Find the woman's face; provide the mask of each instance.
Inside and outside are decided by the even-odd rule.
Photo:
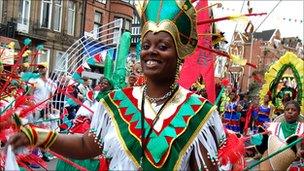
[[[230,100],[235,100],[236,95],[235,94],[234,92],[231,92],[229,95]]]
[[[166,32],[160,32],[156,33],[148,32],[144,37],[142,42],[141,59],[141,64],[144,75],[148,78],[152,78],[161,79],[163,80],[169,78],[174,78],[176,73],[177,61],[177,54],[176,49],[173,38],[172,38],[170,34]]]
[[[136,76],[131,74],[128,78],[128,81],[130,86],[134,86],[137,80],[137,77]]]
[[[269,95],[265,95],[264,98],[264,103],[268,103],[270,100],[270,99]]]
[[[104,91],[110,88],[110,84],[108,80],[104,78],[102,79],[101,79],[99,84],[100,86],[100,91]]]
[[[298,118],[299,114],[299,112],[295,105],[293,104],[288,104],[287,106],[286,104],[284,111],[284,115],[286,122],[291,123],[296,122]]]

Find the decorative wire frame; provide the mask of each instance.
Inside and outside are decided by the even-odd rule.
[[[57,88],[65,89],[69,83],[64,77],[67,76],[71,78],[76,69],[81,65],[85,63],[88,58],[100,53],[104,50],[116,50],[114,59],[117,58],[117,50],[119,46],[119,41],[122,33],[123,21],[122,19],[118,19],[97,28],[86,34],[71,45],[56,63],[54,71],[51,73],[49,78],[56,84]],[[62,111],[65,105],[66,98],[64,94],[60,93],[56,93],[50,103],[54,106],[49,109],[45,109],[47,113],[57,113]],[[116,63],[116,61],[114,60],[114,68]]]

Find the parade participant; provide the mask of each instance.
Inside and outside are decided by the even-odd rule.
[[[49,112],[51,104],[49,103],[49,99],[55,92],[57,87],[55,83],[47,76],[48,67],[47,63],[39,63],[37,67],[37,71],[40,75],[40,77],[38,78],[32,78],[28,81],[33,85],[33,89],[31,93],[32,93],[34,98],[33,99],[36,105],[37,104],[43,103],[41,105],[37,106],[35,113],[33,115],[33,120],[28,121],[31,122],[36,122],[39,120],[43,120],[48,119],[50,113]],[[50,161],[51,158],[45,152],[41,151],[38,149],[34,149],[32,154],[36,154],[38,157],[40,154],[45,161]],[[34,168],[38,168],[39,166],[35,164],[31,164],[30,166]]]
[[[40,77],[38,78],[31,78],[29,81],[29,83],[33,85],[33,89],[31,93],[33,94],[34,100],[35,103],[38,104],[42,102],[44,102],[44,103],[38,106],[34,115],[34,120],[32,121],[36,121],[39,119],[45,119],[47,118],[47,114],[46,109],[48,106],[49,99],[53,93],[55,93],[57,87],[53,81],[47,77],[47,69],[48,71],[47,64],[45,63],[40,63],[39,65],[38,63],[37,71],[40,75]]]
[[[91,100],[86,100],[76,113],[76,117],[73,121],[73,126],[68,131],[72,134],[83,134],[87,131],[89,130],[92,117],[93,113],[91,112],[97,110],[95,109],[98,105],[98,102],[112,90],[113,90],[113,86],[111,82],[106,78],[102,76],[99,81],[99,82],[93,90],[94,90],[97,95],[94,100],[90,101]],[[97,156],[97,158],[82,160],[78,160],[72,159],[73,162],[88,169],[89,170],[97,170],[100,165],[100,160]],[[67,163],[63,161],[59,160],[56,166],[56,170],[61,170],[76,171],[79,170],[75,168]],[[91,110],[90,112],[87,108],[91,109]]]
[[[238,104],[237,95],[235,91],[231,91],[229,95],[230,101],[226,106],[224,114],[223,122],[226,128],[233,131],[237,133],[240,133],[240,119],[241,115],[240,110],[241,112],[241,106]]]
[[[242,94],[238,95],[240,96],[239,104],[241,107],[242,108],[240,112],[241,113],[240,124],[240,133],[243,134],[244,129],[246,122],[246,113],[249,107],[248,96],[247,94]]]
[[[129,87],[136,86],[142,86],[144,84],[145,80],[145,79],[142,72],[141,64],[139,62],[135,62],[131,67],[131,69],[130,73],[128,77],[128,85]]]
[[[265,95],[264,99],[263,104],[259,106],[258,111],[256,116],[252,116],[254,117],[254,131],[257,131],[258,127],[264,127],[264,123],[266,122],[270,122],[272,120],[270,119],[271,107],[270,108],[269,103],[271,99],[270,95],[266,94],[268,95]]]
[[[204,98],[181,87],[176,82],[181,62],[185,57],[193,52],[197,45],[196,16],[195,10],[189,0],[177,1],[144,1],[141,35],[142,40],[141,63],[146,80],[146,85],[139,87],[132,87],[114,91],[110,93],[101,100],[93,116],[90,131],[82,135],[63,135],[50,131],[28,126],[21,127],[22,132],[12,137],[10,141],[14,148],[26,145],[33,145],[52,150],[67,157],[82,159],[90,158],[102,154],[109,157],[109,170],[135,170],[139,169],[148,170],[218,170],[220,166],[217,161],[218,145],[225,136],[219,115],[211,103]]]
[[[284,114],[271,123],[267,129],[271,134],[264,136],[262,145],[256,146],[256,148],[260,154],[263,154],[263,158],[270,154],[282,147],[287,145],[294,141],[300,136],[304,134],[304,127],[303,118],[300,114],[300,106],[298,102],[293,100],[286,102],[284,110]],[[260,168],[267,170],[285,170],[297,159],[302,158],[302,162],[304,157],[302,152],[304,149],[300,144],[278,154],[274,156],[265,162],[261,163]]]
[[[95,91],[99,92],[97,94],[96,101],[100,101],[100,99],[104,97],[106,95],[112,90],[114,89],[114,87],[112,81],[111,81],[105,77],[101,77],[98,84],[94,89],[94,91]]]
[[[86,93],[91,90],[90,86],[91,82],[91,79],[87,77],[84,77],[83,80],[84,82],[78,85],[77,87],[79,91],[78,96],[78,97],[83,103],[86,99]]]
[[[136,81],[137,83],[137,78],[135,74],[131,73],[128,77],[128,86],[131,87],[135,86]]]

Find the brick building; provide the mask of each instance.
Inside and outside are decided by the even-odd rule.
[[[134,0],[86,0],[85,21],[85,32],[89,32],[100,27],[101,26],[110,22],[117,19],[123,19],[123,27],[124,31],[131,31],[131,23],[133,18],[134,4]]]
[[[119,19],[123,19],[123,31],[131,31],[131,25],[133,17],[134,7],[134,0],[12,0],[0,0],[0,36],[11,38],[17,42],[19,41],[21,46],[22,46],[21,42],[27,37],[32,39],[32,45],[35,46],[43,43],[46,52],[37,58],[37,63],[42,62],[48,62],[50,67],[50,71],[54,70],[58,61],[66,63],[59,70],[66,70],[69,66],[69,60],[67,55],[63,56],[64,52],[78,39],[92,31],[114,20]]]
[[[229,49],[229,53],[233,54],[238,55],[247,59],[247,62],[257,65],[256,69],[249,66],[244,67],[230,64],[228,70],[230,78],[234,83],[236,88],[240,89],[241,92],[244,92],[248,90],[250,84],[253,80],[252,75],[254,71],[259,71],[267,69],[268,66],[279,58],[282,55],[276,49],[277,44],[281,41],[281,37],[279,29],[274,29],[270,30],[266,30],[261,32],[255,32],[253,35],[249,34],[244,34],[237,32],[234,33],[234,38],[231,44]]]
[[[51,70],[55,69],[55,65],[61,58],[66,49],[83,34],[84,16],[83,17],[84,5],[84,1],[80,0],[38,0],[40,1],[32,0],[0,0],[0,17],[1,27],[0,35],[3,36],[13,38],[20,42],[21,42],[26,38],[31,38],[33,47],[42,43],[45,48],[45,53],[41,54],[37,59],[37,62],[48,62]]]

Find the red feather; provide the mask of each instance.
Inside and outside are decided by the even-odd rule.
[[[229,163],[233,165],[234,169],[238,168],[237,170],[239,170],[239,168],[244,168],[245,167],[244,158],[245,150],[244,139],[242,138],[238,138],[236,134],[228,131],[226,131],[227,139],[226,138],[226,143],[220,148],[218,153],[219,159],[220,162],[224,165],[228,164]]]
[[[221,81],[222,85],[226,87],[227,86],[228,86],[230,82],[229,79],[226,78]]]
[[[43,104],[50,99],[53,98],[54,95],[52,96],[47,99],[46,99],[43,101],[32,106],[25,108],[20,111],[19,117],[21,118],[25,117],[32,112],[34,112],[35,109],[39,106]]]
[[[18,97],[17,97],[15,102],[15,106],[14,104],[15,108],[22,106],[20,105],[25,105],[27,101],[28,101],[34,97],[30,96],[23,95]]]
[[[25,163],[36,164],[42,167],[47,170],[47,163],[39,157],[37,155],[31,154],[18,154],[17,159],[17,161],[20,161],[17,163],[21,163],[21,162]]]
[[[10,120],[10,119],[15,112],[15,109],[11,108],[7,109],[0,117],[0,120],[1,122]]]

